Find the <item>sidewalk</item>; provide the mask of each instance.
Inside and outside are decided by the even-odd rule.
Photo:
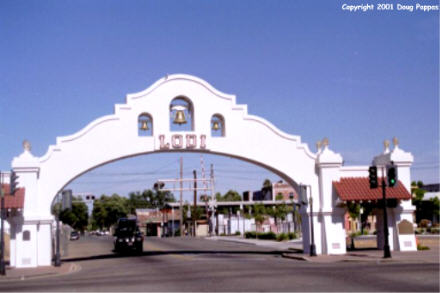
[[[249,239],[243,238],[239,236],[213,236],[204,238],[208,240],[222,241],[231,242],[244,243],[246,244],[267,247],[278,250],[302,250],[302,240],[298,239],[287,241],[280,242],[276,241],[267,240]]]
[[[246,239],[239,237],[216,236],[212,237],[207,237],[206,239],[218,241],[223,241],[243,243],[251,245],[255,245],[267,247],[278,250],[292,252],[283,252],[281,256],[288,258],[316,263],[350,262],[363,262],[386,263],[439,263],[439,254],[440,248],[436,245],[430,246],[430,250],[404,252],[396,251],[391,251],[391,258],[384,259],[382,250],[371,249],[348,251],[343,255],[320,255],[313,257],[306,254],[302,253],[302,240],[298,239],[285,242],[280,242],[268,240]]]
[[[319,255],[315,257],[312,257],[306,254],[298,253],[283,253],[283,257],[317,263],[351,262],[362,262],[385,263],[439,263],[439,249],[430,249],[432,250],[403,252],[399,251],[391,251],[391,258],[383,258],[383,250],[366,250],[350,251],[343,255]]]
[[[15,268],[7,267],[5,276],[0,276],[0,282],[3,282],[15,280],[23,280],[32,279],[45,278],[55,276],[65,275],[79,271],[81,268],[78,264],[72,263],[63,263],[60,267],[49,266],[33,268]]]

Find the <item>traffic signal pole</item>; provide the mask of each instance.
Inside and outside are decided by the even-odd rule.
[[[385,169],[382,165],[382,181],[381,185],[382,191],[383,215],[384,244],[383,251],[384,249],[384,258],[391,258],[389,242],[388,218],[387,213],[386,188],[387,186],[385,180]],[[387,166],[387,172],[388,186],[393,188],[397,181],[397,172],[392,161],[391,166]],[[369,177],[370,189],[374,189],[378,187],[377,166],[369,166]]]
[[[61,266],[60,253],[60,227],[59,222],[60,212],[58,209],[56,219],[56,251],[54,264],[56,268],[57,267]]]
[[[382,182],[381,187],[382,185],[383,205],[383,217],[384,227],[383,225],[384,231],[384,258],[391,258],[391,255],[389,243],[389,233],[388,226],[387,211],[386,190],[385,177],[384,168],[382,168],[382,174],[383,174],[382,178]]]

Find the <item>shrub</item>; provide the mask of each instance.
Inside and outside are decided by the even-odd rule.
[[[422,244],[417,244],[417,250],[429,250],[430,248],[426,246],[420,245]]]
[[[431,233],[434,234],[440,234],[440,228],[436,227],[437,228],[431,228]]]
[[[297,234],[293,232],[289,232],[291,233],[288,233],[288,237],[290,240],[295,239],[297,238]]]
[[[267,240],[276,240],[276,234],[273,232],[268,232],[266,233],[258,233],[258,235],[257,233],[258,239]]]
[[[352,232],[350,235],[350,237],[354,238],[361,235],[361,232],[359,231],[355,232]]]
[[[220,236],[227,236],[226,233],[221,233]]]
[[[277,235],[276,238],[277,241],[285,241],[289,240],[289,235],[285,233],[281,233]]]
[[[252,238],[255,239],[256,237],[256,232],[252,231],[247,231],[249,232],[245,232],[245,238],[250,239],[248,238]]]
[[[234,235],[239,236],[241,235],[241,232],[240,231],[236,231]]]

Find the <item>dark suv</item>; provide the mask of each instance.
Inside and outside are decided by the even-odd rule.
[[[114,243],[114,248],[115,252],[121,252],[134,251],[138,253],[142,253],[143,249],[143,236],[138,227],[136,219],[120,218],[117,223],[114,235],[115,236]]]

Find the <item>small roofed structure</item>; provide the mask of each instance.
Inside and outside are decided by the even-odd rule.
[[[5,196],[5,209],[23,209],[24,206],[25,188],[18,188],[15,194],[16,195],[11,195],[10,192],[10,185],[8,184],[2,184],[1,187]]]
[[[369,178],[365,177],[349,177],[345,178],[342,178],[338,181],[333,181],[333,185],[335,189],[337,194],[341,201],[375,201],[383,199],[382,190],[380,186],[374,189],[370,189]],[[399,180],[398,183],[392,188],[387,188],[386,193],[386,198],[391,199],[406,200],[411,199],[411,195],[409,192]],[[383,178],[378,178],[380,183]]]

